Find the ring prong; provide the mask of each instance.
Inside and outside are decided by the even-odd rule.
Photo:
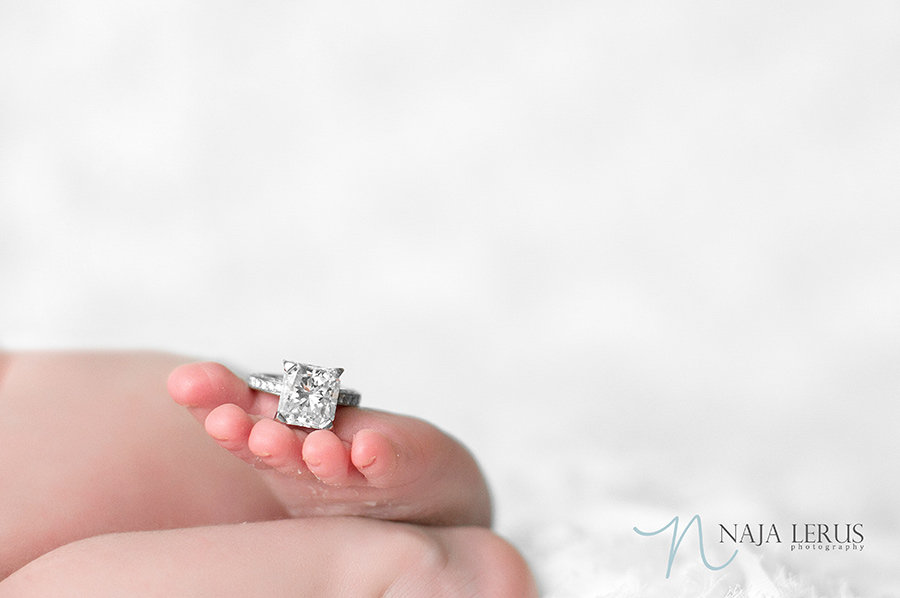
[[[283,362],[283,368],[286,373],[291,373],[296,370],[300,365],[297,363],[285,360]]]

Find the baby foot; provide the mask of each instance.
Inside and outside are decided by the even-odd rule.
[[[215,441],[236,456],[253,465],[291,516],[355,515],[433,525],[490,525],[490,501],[486,484],[473,458],[459,443],[425,421],[369,409],[338,406],[333,429],[310,431],[287,426],[272,419],[279,398],[275,395],[250,389],[245,382],[219,363],[197,363],[180,366],[170,374],[168,390],[176,402],[187,407]]]

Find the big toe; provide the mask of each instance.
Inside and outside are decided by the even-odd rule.
[[[175,402],[188,408],[198,421],[204,422],[211,411],[224,404],[235,404],[248,413],[263,415],[268,411],[274,412],[277,396],[251,390],[246,383],[222,364],[211,362],[200,362],[182,365],[173,370],[168,379],[168,390]]]

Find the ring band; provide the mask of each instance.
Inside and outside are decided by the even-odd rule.
[[[260,373],[252,374],[246,380],[251,388],[280,396],[274,419],[288,425],[318,429],[328,429],[332,427],[337,405],[358,406],[362,395],[357,391],[340,388],[340,375],[344,372],[343,368],[326,368],[319,366],[284,360],[283,365],[284,375]]]

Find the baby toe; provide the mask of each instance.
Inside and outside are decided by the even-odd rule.
[[[250,405],[252,394],[246,384],[223,365],[210,362],[202,362],[182,365],[173,370],[168,379],[167,386],[170,394],[175,401],[183,406],[211,409],[225,403],[234,403],[246,408]]]
[[[324,483],[337,486],[348,484],[360,478],[360,474],[351,467],[348,447],[333,433],[327,430],[317,430],[307,436],[302,447],[302,453],[303,459],[311,472]]]
[[[305,469],[301,451],[303,432],[294,430],[274,420],[266,419],[261,419],[253,425],[249,435],[248,444],[249,449],[267,465],[284,473],[295,474],[302,473]]]
[[[253,424],[251,417],[242,409],[238,406],[233,404],[224,404],[212,410],[205,419],[205,428],[208,434],[221,446],[236,456],[249,463],[254,463],[257,459],[248,446],[248,441]]]
[[[398,462],[399,456],[398,450],[387,436],[380,432],[370,429],[363,429],[355,434],[351,447],[351,461],[355,468],[362,473],[371,484],[377,487],[386,487],[390,485]]]

